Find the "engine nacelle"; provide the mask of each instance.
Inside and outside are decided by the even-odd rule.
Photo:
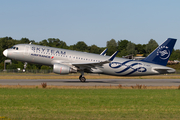
[[[66,74],[73,73],[77,72],[77,70],[73,70],[73,69],[66,65],[61,64],[57,63],[56,62],[53,66],[53,72],[59,74]]]

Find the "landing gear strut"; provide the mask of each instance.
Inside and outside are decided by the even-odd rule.
[[[24,67],[23,72],[25,72],[26,71],[27,63],[26,61],[24,64]]]
[[[86,79],[82,74],[81,76],[80,74],[79,79],[81,82],[85,82],[86,80]]]

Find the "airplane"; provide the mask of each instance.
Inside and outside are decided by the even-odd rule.
[[[135,76],[154,75],[170,73],[174,73],[175,69],[166,66],[166,65],[171,54],[177,39],[169,38],[166,41],[159,46],[151,53],[145,58],[141,60],[135,60],[116,57],[115,56],[117,55],[118,51],[117,51],[111,56],[106,56],[106,53],[107,49],[104,50],[101,54],[97,54],[82,52],[71,50],[57,48],[38,45],[30,44],[19,44],[15,45],[12,47],[3,51],[4,56],[19,61],[25,62],[25,67],[27,63],[31,63],[40,64],[44,65],[53,66],[53,72],[59,74],[66,74],[79,72],[82,74],[78,77],[81,82],[85,82],[86,78],[84,76],[84,72],[89,73],[105,74],[109,75],[120,76]]]

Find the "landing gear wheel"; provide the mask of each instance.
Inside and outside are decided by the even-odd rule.
[[[79,79],[81,82],[85,82],[86,80],[86,78],[81,75],[80,74]]]
[[[81,77],[80,81],[83,82],[87,81],[86,80],[86,78],[85,77]]]

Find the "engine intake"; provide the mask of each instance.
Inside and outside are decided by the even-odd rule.
[[[59,74],[64,74],[75,73],[78,71],[76,70],[75,70],[70,67],[69,66],[57,63],[53,65],[53,72]]]

